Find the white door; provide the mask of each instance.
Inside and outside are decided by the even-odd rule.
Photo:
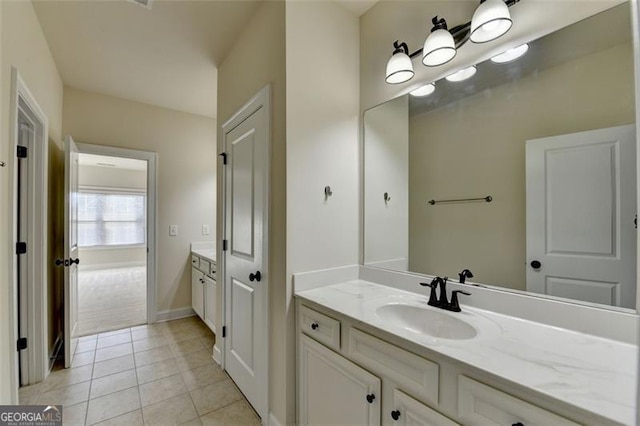
[[[630,125],[526,141],[527,217],[527,290],[562,297],[615,306],[634,308],[636,300],[636,231],[634,223],[636,212],[636,161],[635,126]]]
[[[255,98],[238,115],[242,118],[232,126],[223,125],[224,141],[227,155],[225,185],[225,230],[228,248],[225,252],[224,291],[226,337],[225,344],[225,367],[231,377],[263,420],[267,419],[268,409],[267,389],[268,331],[267,299],[266,218],[268,205],[269,117],[267,108],[268,96],[264,94]]]
[[[65,368],[71,367],[74,352],[77,345],[77,337],[76,333],[78,316],[78,214],[77,204],[78,184],[78,160],[79,152],[72,138],[67,135],[65,147],[65,201],[64,263],[64,312],[65,316],[64,331]]]
[[[381,383],[380,379],[372,374],[305,335],[301,335],[299,349],[299,376],[298,397],[299,425],[380,425],[381,396],[380,391]]]

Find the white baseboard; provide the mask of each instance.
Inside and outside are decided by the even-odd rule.
[[[160,322],[172,320],[194,316],[196,315],[195,311],[191,307],[187,308],[177,309],[172,310],[168,310],[157,312],[156,317],[156,321]]]
[[[275,416],[272,412],[270,412],[268,418],[268,426],[282,426],[282,424]]]
[[[121,262],[115,263],[93,264],[80,264],[78,267],[79,271],[88,271],[108,269],[115,269],[137,267],[146,266],[146,261],[136,261],[134,262]]]
[[[215,362],[219,365],[221,365],[221,351],[218,345],[216,344],[213,349],[213,358]]]

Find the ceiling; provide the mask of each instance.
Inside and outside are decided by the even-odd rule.
[[[351,12],[355,15],[359,17],[369,10],[372,7],[380,0],[335,0],[335,2]]]
[[[123,0],[34,0],[34,7],[64,84],[76,88],[209,117],[216,117],[217,68],[257,7],[259,1],[179,0],[153,0],[151,9]]]
[[[118,169],[142,171],[146,171],[147,165],[147,161],[126,158],[106,156],[90,154],[80,153],[78,157],[78,165],[83,166],[104,167]]]

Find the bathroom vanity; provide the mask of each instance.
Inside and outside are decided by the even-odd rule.
[[[201,248],[192,245],[191,256],[191,261],[192,265],[191,270],[192,308],[196,313],[214,333],[216,333],[215,320],[215,315],[217,295],[216,264],[215,249],[207,247]]]
[[[593,425],[634,424],[637,348],[633,345],[592,336],[462,305],[462,312],[454,313],[427,306],[427,291],[420,292],[418,281],[414,293],[362,280],[354,280],[296,292],[298,355],[298,424],[334,424],[507,425]]]

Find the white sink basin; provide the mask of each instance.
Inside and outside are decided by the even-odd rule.
[[[454,314],[435,308],[397,303],[393,303],[384,305],[376,309],[376,314],[382,319],[389,322],[389,325],[397,326],[413,332],[426,335],[437,338],[453,340],[466,340],[475,338],[479,332],[469,323],[461,319],[455,317]]]

